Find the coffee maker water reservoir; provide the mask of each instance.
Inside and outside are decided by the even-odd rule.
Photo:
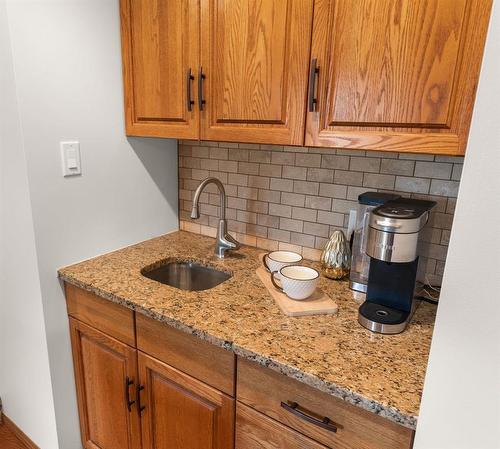
[[[349,281],[349,285],[351,289],[359,292],[366,293],[370,263],[370,259],[366,252],[366,248],[368,233],[368,227],[370,212],[377,207],[382,205],[389,201],[398,199],[400,196],[395,194],[369,191],[358,195],[358,208],[356,214],[356,223],[352,237],[352,247],[351,251],[352,255]]]

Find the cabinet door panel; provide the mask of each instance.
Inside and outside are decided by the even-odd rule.
[[[194,102],[195,80],[188,80],[188,69],[195,75],[199,65],[199,0],[144,0],[138,1],[122,0],[122,27],[127,123],[127,134],[132,135],[151,135],[164,137],[197,138],[199,133],[199,114],[196,107],[192,104],[192,111],[188,111],[188,87],[193,91],[191,97]]]
[[[303,139],[309,51],[312,16],[312,0],[202,0],[202,63],[206,77],[205,84],[206,110],[202,112],[202,139],[244,141],[290,144],[303,144]]]
[[[328,127],[343,124],[371,124],[381,126],[420,126],[446,127],[451,100],[451,90],[458,61],[459,42],[463,31],[465,0],[416,1],[412,0],[401,1],[387,0],[356,2],[343,0],[335,2],[333,25],[335,36],[332,40],[331,55],[328,77],[332,91],[328,99],[326,120]]]
[[[130,389],[130,396],[134,397],[134,390],[133,385],[127,386],[127,377],[132,380],[137,378],[136,351],[115,339],[104,334],[70,317],[70,324],[80,420],[83,446],[87,449],[137,449],[141,448],[139,418],[135,410],[128,411],[126,400],[126,388]]]
[[[491,2],[487,0],[468,2],[464,0],[367,0],[353,2],[349,0],[316,0],[311,58],[317,58],[320,68],[318,87],[318,112],[309,112],[305,144],[312,145],[385,150],[433,152],[447,154],[458,154],[464,151],[479,69]]]
[[[170,366],[156,360],[139,352],[139,366],[141,383],[144,387],[142,394],[145,408],[142,413],[142,425],[143,447],[149,449],[187,449],[228,449],[233,446],[234,424],[234,400],[220,392]]]

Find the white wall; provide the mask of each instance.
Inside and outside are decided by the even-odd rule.
[[[6,0],[11,36],[20,115],[23,128],[35,234],[59,441],[60,449],[76,449],[81,447],[79,434],[67,319],[63,294],[55,272],[61,266],[177,229],[177,154],[175,141],[158,139],[125,139],[124,130],[118,0]],[[62,178],[59,154],[59,140],[79,140],[81,144],[83,176],[67,179]],[[54,449],[53,445],[41,449]]]
[[[5,1],[0,0],[0,278],[0,393],[6,414],[34,440],[43,448],[57,448],[57,439],[47,345],[37,264],[31,207],[29,197],[27,171],[15,89],[15,82],[5,6]]]
[[[414,449],[500,449],[500,206],[500,4],[495,1],[494,12],[491,20],[468,148],[463,171],[434,334],[432,344]]]

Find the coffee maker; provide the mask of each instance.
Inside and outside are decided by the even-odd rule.
[[[364,327],[374,332],[385,334],[395,334],[403,332],[412,316],[414,308],[414,294],[418,263],[417,246],[419,235],[429,218],[430,210],[437,204],[431,201],[401,198],[386,203],[372,210],[369,219],[366,253],[370,258],[370,263],[367,286],[366,301],[359,307],[358,322]]]

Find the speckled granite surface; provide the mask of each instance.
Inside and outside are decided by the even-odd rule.
[[[357,305],[353,300],[347,282],[332,281],[322,277],[319,285],[338,303],[339,313],[333,316],[287,317],[280,310],[255,273],[262,250],[244,246],[237,256],[220,261],[213,256],[214,239],[181,231],[147,241],[61,269],[58,273],[63,280],[161,321],[305,383],[369,411],[411,428],[416,426],[418,412],[434,322],[435,307],[424,303],[418,308],[408,329],[400,335],[390,336],[374,335],[357,324]],[[210,290],[195,292],[182,291],[151,280],[141,275],[141,269],[176,260],[194,260],[234,273],[229,280]]]

